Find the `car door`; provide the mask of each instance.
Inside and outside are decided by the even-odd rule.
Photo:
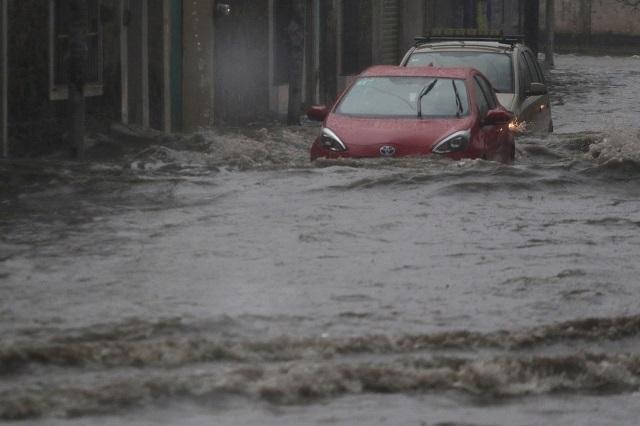
[[[533,88],[532,83],[536,83],[542,87],[546,88],[543,74],[535,58],[530,50],[526,49],[520,51],[518,55],[518,65],[520,81],[519,87],[522,104],[518,116],[518,122],[526,122],[525,127],[527,131],[534,132],[545,132],[551,129],[551,122],[549,98],[548,93],[532,93]]]
[[[480,75],[474,75],[474,85],[480,121],[480,138],[484,143],[486,150],[485,155],[485,159],[492,160],[500,159],[501,154],[500,150],[501,142],[500,140],[501,134],[499,126],[485,124],[485,118],[488,111],[497,107],[498,103],[490,84],[485,78]]]

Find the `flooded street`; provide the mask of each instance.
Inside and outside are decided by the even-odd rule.
[[[551,75],[555,135],[518,138],[516,163],[511,166],[481,160],[454,162],[432,158],[308,163],[307,149],[317,129],[262,129],[241,133],[205,132],[187,146],[154,146],[124,160],[80,164],[51,161],[0,163],[0,420],[39,425],[537,425],[636,425],[640,414],[640,131],[640,57],[609,58],[563,55]]]

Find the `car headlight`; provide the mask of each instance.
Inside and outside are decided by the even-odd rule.
[[[441,141],[436,144],[432,151],[436,153],[443,154],[457,152],[465,150],[468,147],[470,139],[470,130],[465,130],[454,133],[448,136]]]
[[[331,151],[338,152],[342,152],[347,151],[346,145],[342,141],[333,131],[327,128],[323,128],[320,139],[320,145],[325,148]]]

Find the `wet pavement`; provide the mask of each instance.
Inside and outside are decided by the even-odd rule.
[[[510,166],[479,160],[452,162],[433,158],[419,159],[308,162],[307,148],[317,129],[270,128],[239,132],[206,131],[188,145],[154,145],[122,159],[81,164],[52,161],[0,163],[0,420],[21,420],[18,424],[345,425],[543,425],[635,425],[640,415],[640,308],[638,299],[640,240],[640,78],[638,57],[609,58],[562,55],[552,75],[555,135],[519,137],[516,163]]]

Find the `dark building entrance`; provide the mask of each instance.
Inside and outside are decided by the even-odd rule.
[[[231,15],[225,16],[217,11],[214,24],[215,37],[214,48],[214,120],[217,124],[247,122],[266,115],[269,109],[269,2],[250,0],[227,0],[218,2],[228,4],[231,8]]]

